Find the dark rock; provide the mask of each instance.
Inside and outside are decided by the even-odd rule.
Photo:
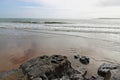
[[[104,77],[104,80],[110,80],[111,76],[111,70],[119,68],[118,67],[118,66],[110,64],[105,64],[105,63],[101,65],[98,69],[98,75]]]
[[[48,59],[50,57],[45,55],[40,57],[42,59]]]
[[[79,60],[81,63],[86,65],[89,64],[90,60],[88,57],[84,56],[82,56]]]
[[[51,55],[50,61],[51,59],[51,63],[58,64],[64,60],[65,59],[67,59],[62,56],[58,55],[53,55],[52,57]]]
[[[70,76],[74,74],[75,73],[79,73],[79,72],[75,70],[71,67],[71,63],[67,60],[67,57],[59,55],[54,55],[49,57],[47,56],[42,56],[31,60],[21,65],[20,67],[23,71],[25,75],[27,75],[29,80],[33,80],[42,78],[42,80],[50,80],[58,78],[61,78],[65,75]]]
[[[81,57],[78,55],[74,55],[75,60],[76,59],[79,59]]]
[[[73,75],[68,79],[73,80],[84,80],[84,77],[80,74],[75,74]]]

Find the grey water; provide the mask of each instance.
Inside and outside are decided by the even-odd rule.
[[[17,18],[1,18],[0,21],[0,29],[16,29],[23,30],[27,32],[35,32],[37,33],[42,32],[62,34],[77,36],[81,36],[82,35],[84,37],[96,39],[105,40],[116,42],[120,43],[119,42],[120,36],[120,19],[90,19],[73,20],[71,19],[72,20],[64,19],[32,19],[28,18],[27,20],[27,18],[23,19]],[[5,31],[0,31],[1,34],[5,33],[3,32]],[[13,31],[12,33],[14,33]]]

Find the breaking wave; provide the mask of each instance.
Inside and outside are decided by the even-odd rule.
[[[107,20],[109,19],[105,20],[102,19],[102,20],[97,19],[93,20],[60,20],[44,19],[0,19],[0,28],[9,29],[20,29],[24,30],[22,29],[37,30],[49,31],[53,31],[60,32],[58,31],[67,32],[72,32],[87,33],[106,33],[110,34],[108,33],[115,34],[120,34],[120,20]]]

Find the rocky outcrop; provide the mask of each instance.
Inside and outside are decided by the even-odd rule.
[[[74,55],[74,59],[79,59],[79,60],[82,64],[87,65],[90,63],[90,58],[89,58],[86,56]]]
[[[101,65],[98,70],[98,75],[104,77],[104,80],[110,80],[112,75],[111,70],[119,69],[118,68],[118,66],[117,65],[107,64],[105,64],[105,63]]]
[[[85,56],[82,56],[79,60],[81,63],[86,65],[89,64],[90,60],[91,59]]]
[[[72,80],[73,80],[74,77],[74,80],[77,80],[75,79],[79,78],[83,77],[84,72],[82,75],[79,71],[73,69],[71,66],[71,64],[68,60],[66,56],[56,55],[52,55],[54,56],[42,56],[31,60],[21,65],[20,67],[23,71],[24,75],[27,75],[29,80],[34,80],[39,79],[46,80],[50,80],[63,78],[63,76],[68,77]],[[78,76],[75,75],[80,75]]]

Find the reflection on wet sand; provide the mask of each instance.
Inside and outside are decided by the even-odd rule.
[[[25,54],[21,57],[18,57],[18,58],[13,55],[10,56],[10,62],[14,64],[16,64],[21,63],[25,61],[34,55],[33,53],[35,53],[34,50],[30,49],[29,49],[22,54]]]

